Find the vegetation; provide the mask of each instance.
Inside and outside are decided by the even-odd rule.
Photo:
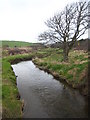
[[[18,47],[24,47],[31,46],[35,43],[24,42],[18,41],[19,42],[15,41],[2,41],[2,46],[5,47],[13,47],[11,48]]]
[[[82,50],[71,50],[71,49],[76,41],[80,36],[84,34],[87,28],[86,20],[87,14],[86,16],[87,6],[87,2],[80,2],[71,5],[66,6],[64,11],[56,15],[52,18],[49,19],[51,20],[47,20],[46,25],[51,29],[39,35],[39,40],[45,40],[50,41],[63,43],[61,44],[63,45],[62,49],[58,48],[50,48],[36,49],[37,45],[35,44],[25,42],[15,41],[6,41],[0,42],[0,48],[1,46],[4,48],[2,54],[3,52],[2,67],[2,94],[3,118],[21,118],[22,116],[22,103],[18,97],[18,90],[16,86],[16,78],[11,66],[11,64],[13,64],[22,61],[29,60],[33,58],[33,62],[41,69],[45,70],[51,73],[54,77],[60,79],[58,80],[63,80],[67,82],[68,84],[74,88],[79,88],[84,96],[88,94],[88,61],[88,54],[86,51]],[[31,46],[35,46],[30,51],[30,53],[25,54],[26,50],[21,56],[21,54],[20,50],[22,51],[22,49],[18,49],[20,47],[29,47]],[[13,50],[13,53],[18,54],[18,55],[11,54],[10,50],[12,51]],[[14,50],[10,48],[15,48]],[[7,50],[8,46],[10,49],[8,49]],[[1,84],[0,82],[0,86],[1,88]]]
[[[3,114],[2,114],[4,118],[10,118],[21,117],[21,103],[17,98],[18,91],[16,87],[16,80],[15,76],[13,72],[10,64],[7,60],[3,59],[2,66],[2,71],[3,69],[2,76],[2,80],[3,78],[2,85],[2,102],[3,110]]]
[[[2,112],[1,114],[2,104],[2,62],[1,64],[2,61],[0,57],[0,118],[1,116]],[[0,53],[0,55],[1,55],[1,54]]]
[[[88,27],[87,16],[88,16],[87,14],[88,2],[86,1],[82,1],[80,2],[72,3],[71,5],[67,5],[64,10],[55,15],[51,18],[45,22],[49,29],[49,30],[44,32],[39,35],[39,40],[42,40],[48,42],[46,43],[51,42],[53,43],[57,42],[61,43],[63,47],[62,46],[63,51],[64,61],[68,61],[68,56],[69,52],[77,40],[84,34]]]
[[[0,40],[0,42],[0,117],[1,119],[2,111],[2,50],[1,48],[2,44]]]
[[[19,95],[18,90],[16,86],[16,79],[15,75],[13,71],[10,63],[12,62],[13,63],[18,62],[25,59],[30,59],[31,57],[30,55],[26,56],[28,55],[21,55],[23,56],[19,55],[15,55],[17,56],[10,56],[6,58],[3,58],[2,61],[2,80],[3,78],[2,83],[2,100],[3,112],[2,116],[3,114],[3,118],[20,118],[22,115],[22,109],[21,111],[22,107],[21,109],[22,102],[19,100],[18,95],[18,93]],[[17,60],[17,61],[14,60],[18,59]]]
[[[2,41],[0,41],[0,47],[2,47]]]
[[[2,63],[2,95],[3,113],[3,118],[18,118],[22,117],[22,113],[21,109],[22,103],[18,98],[18,90],[16,86],[16,78],[14,73],[11,67],[11,64],[17,63],[21,61],[29,60],[33,59],[33,61],[39,68],[51,73],[53,76],[59,80],[65,81],[74,88],[82,89],[81,90],[81,91],[83,95],[87,95],[88,93],[88,79],[87,81],[88,74],[87,76],[88,70],[88,53],[84,50],[74,50],[74,49],[69,52],[69,58],[68,62],[64,62],[63,54],[63,50],[59,48],[52,48],[48,47],[48,48],[39,49],[35,51],[32,48],[32,50],[28,55],[27,53],[14,55],[3,56]],[[4,49],[3,52],[4,54]]]
[[[69,60],[68,62],[64,62],[64,60],[62,50],[55,48],[57,49],[53,48],[55,49],[48,48],[50,49],[42,50],[42,53],[47,51],[47,56],[46,56],[42,58],[37,58],[33,60],[35,64],[36,63],[41,69],[44,69],[48,71],[56,77],[61,79],[61,78],[65,79],[66,82],[74,88],[80,88],[81,86],[85,86],[85,83],[86,85],[88,81],[86,80],[88,80],[87,76],[88,78],[87,72],[88,74],[88,53],[87,53],[82,50],[74,50],[70,51],[69,56]],[[85,90],[83,94],[87,94],[88,90],[87,89],[89,88],[85,88]]]

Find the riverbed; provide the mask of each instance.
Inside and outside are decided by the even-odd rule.
[[[13,71],[14,71],[16,76],[17,76],[17,85],[21,98],[24,102],[23,118],[82,118],[87,117],[88,113],[87,105],[86,100],[77,90],[73,89],[68,86],[65,86],[64,84],[57,80],[51,75],[46,72],[43,71],[36,67],[32,61],[24,61],[26,62],[21,62],[17,64],[12,65]]]

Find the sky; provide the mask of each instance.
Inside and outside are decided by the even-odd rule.
[[[49,19],[51,17],[56,13],[60,11],[68,4],[74,1],[74,2],[79,0],[0,0],[0,40],[14,40],[19,41],[34,42],[38,42],[38,35],[48,29],[49,28],[45,25],[45,21]]]

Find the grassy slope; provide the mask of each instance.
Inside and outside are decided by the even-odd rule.
[[[87,80],[88,64],[88,53],[86,53],[83,51],[76,51],[78,50],[74,51],[72,50],[69,54],[69,62],[65,63],[64,61],[63,63],[63,59],[62,50],[56,49],[58,48],[54,49],[50,49],[50,48],[46,50],[44,50],[43,49],[42,54],[46,52],[47,54],[48,55],[44,57],[40,59],[40,58],[35,59],[34,62],[35,63],[39,66],[44,69],[48,69],[54,76],[58,76],[58,77],[66,79],[67,83],[69,83],[72,87],[77,88],[83,85],[85,85],[85,84]]]
[[[29,56],[25,55],[20,56],[22,55],[17,55],[15,56],[10,56],[6,58],[3,58],[2,67],[2,80],[3,78],[2,85],[2,97],[3,113],[3,118],[20,118],[22,115],[21,108],[22,110],[21,105],[22,104],[20,100],[17,99],[18,91],[17,87],[16,86],[16,78],[14,72],[12,70],[10,62],[12,61],[13,63],[20,61],[25,59],[23,58],[28,59],[29,59],[33,56],[27,55]],[[14,60],[18,59],[17,60],[17,61]]]
[[[22,107],[21,109],[22,104],[20,100],[19,101],[17,97],[18,93],[18,90],[16,86],[16,78],[14,73],[11,67],[11,63],[16,63],[20,61],[23,61],[27,59],[31,59],[32,57],[31,55],[27,55],[23,54],[25,55],[18,55],[5,57],[4,55],[4,58],[2,60],[2,97],[3,113],[3,118],[20,118],[22,115],[22,110],[21,112]],[[2,41],[2,47],[7,46],[8,44],[8,46],[13,48],[13,47],[17,46],[18,47],[24,47],[29,46],[34,44],[25,42],[10,41]],[[6,52],[4,51],[4,49],[2,53]]]
[[[2,45],[3,47],[6,46],[12,47],[12,48],[16,46],[19,47],[24,47],[33,45],[33,43],[26,42],[16,41],[2,41]]]
[[[6,60],[3,60],[2,64],[2,68],[3,72],[2,73],[2,80],[3,78],[2,85],[2,98],[3,112],[3,117],[6,118],[20,117],[21,113],[21,105],[20,101],[19,101],[16,99],[18,91],[15,84],[16,80],[15,76],[11,68],[11,67],[10,63]]]
[[[26,54],[20,55],[22,54],[5,57],[5,55],[2,60],[2,97],[3,113],[3,118],[20,118],[22,115],[21,107],[22,105],[21,101],[17,99],[18,91],[17,87],[16,86],[16,78],[14,73],[11,67],[11,64],[18,63],[18,62],[32,59],[32,57],[34,58],[36,56],[41,57],[45,54],[39,53],[33,53],[29,54],[28,55]]]

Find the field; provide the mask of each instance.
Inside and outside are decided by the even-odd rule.
[[[23,47],[32,46],[33,44],[28,42],[24,42],[18,41],[19,42],[15,41],[3,41],[2,44],[3,47],[10,47],[14,48],[15,47]]]

